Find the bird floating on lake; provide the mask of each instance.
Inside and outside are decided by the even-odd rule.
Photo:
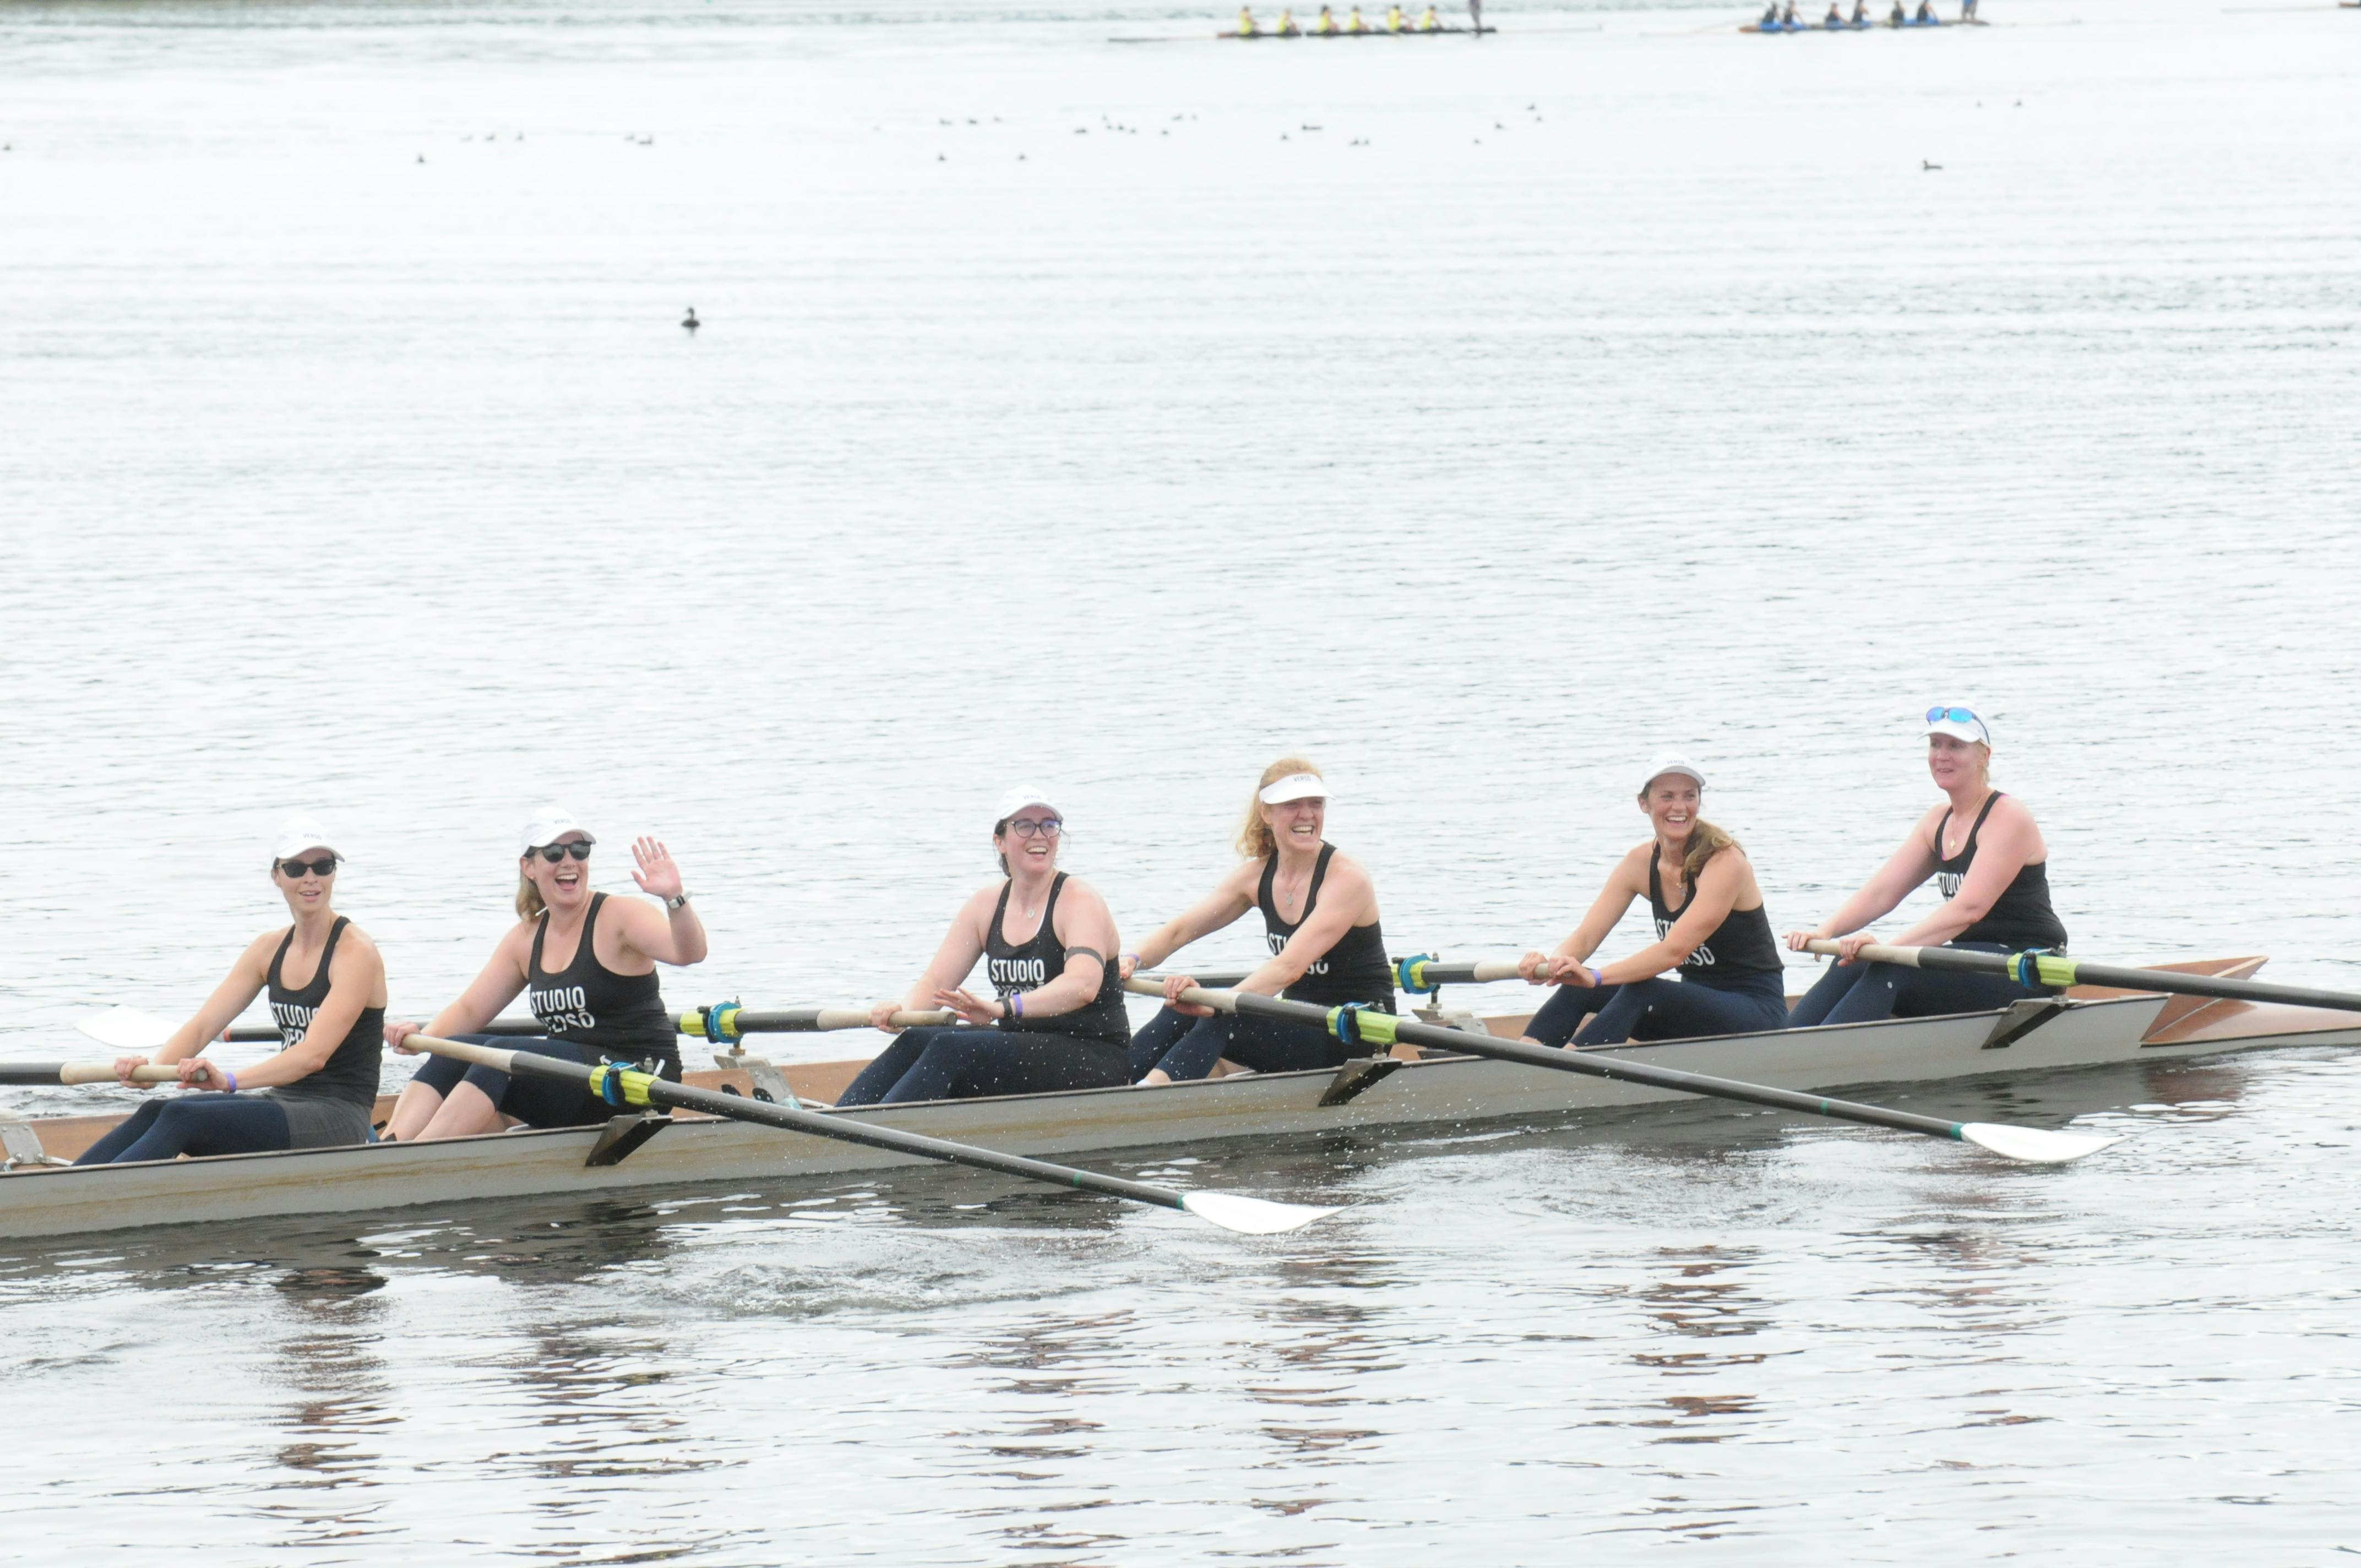
[[[692,305],[687,310],[686,315],[680,324],[684,330],[693,335],[702,324],[697,316],[695,309]]]
[[[1935,164],[1922,159],[1922,171],[1940,171],[1943,166]]]

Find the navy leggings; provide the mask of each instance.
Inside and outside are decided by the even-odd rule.
[[[906,1028],[869,1064],[834,1103],[839,1107],[1115,1087],[1127,1083],[1122,1046],[1066,1034],[1003,1030],[994,1026],[949,1025]]]
[[[421,1066],[411,1081],[430,1087],[447,1099],[453,1089],[464,1080],[486,1095],[501,1113],[538,1128],[575,1126],[604,1122],[619,1113],[618,1108],[592,1095],[579,1084],[546,1078],[516,1075],[445,1057],[433,1057]],[[551,1038],[463,1035],[455,1037],[463,1042],[522,1050],[595,1066],[612,1053],[606,1048]],[[679,1082],[683,1068],[677,1056],[664,1058],[660,1076]]]
[[[1134,1082],[1159,1067],[1174,1081],[1204,1078],[1223,1058],[1257,1071],[1272,1072],[1337,1067],[1356,1055],[1367,1056],[1370,1050],[1349,1048],[1322,1026],[1285,1020],[1220,1014],[1198,1019],[1165,1007],[1133,1036],[1129,1050],[1129,1067]]]
[[[1524,1035],[1553,1047],[1589,1047],[1627,1041],[1690,1038],[1780,1029],[1787,1023],[1783,972],[1771,972],[1708,981],[1695,979],[1673,980],[1663,977],[1608,987],[1560,986],[1526,1025]]]
[[[74,1161],[79,1165],[171,1159],[182,1154],[200,1157],[287,1150],[291,1145],[286,1111],[274,1101],[256,1095],[195,1091],[167,1099],[149,1099]]]
[[[1843,1024],[1998,1009],[2017,1000],[2056,994],[2052,988],[2026,988],[2008,977],[1927,970],[1886,963],[1831,964],[1790,1014],[1790,1027]],[[1975,951],[2004,953],[2014,950],[2002,944],[1956,941],[1947,946]]]

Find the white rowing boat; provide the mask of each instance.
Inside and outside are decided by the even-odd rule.
[[[519,1131],[472,1138],[80,1168],[17,1164],[0,1179],[0,1237],[19,1238],[288,1215],[360,1212],[535,1194],[595,1192],[762,1178],[818,1177],[923,1162],[906,1156],[699,1115],[642,1115],[580,1129]],[[1149,1090],[1118,1089],[946,1102],[831,1113],[1019,1155],[1063,1156],[1310,1131],[1424,1126],[1605,1110],[1687,1097],[1664,1089],[1432,1052],[1395,1066],[1232,1077]],[[2057,1003],[2023,1003],[2004,1011],[1609,1047],[1602,1053],[1804,1091],[1914,1084],[2295,1045],[2361,1045],[2361,1017],[2307,1009],[2094,992]],[[15,1123],[3,1129],[11,1158],[78,1153],[115,1119],[84,1117]],[[785,1069],[786,1081],[800,1097],[827,1099],[859,1063]],[[688,1080],[748,1093],[778,1069],[741,1057],[741,1066]],[[2250,972],[2258,960],[2181,966],[2209,973]],[[1522,1018],[1492,1020],[1492,1032],[1514,1036]]]

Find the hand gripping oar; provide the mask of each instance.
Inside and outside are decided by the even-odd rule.
[[[1970,1143],[2016,1160],[2055,1164],[2081,1157],[2118,1140],[1998,1124],[1960,1123],[1803,1092],[1714,1077],[1589,1051],[1532,1046],[1410,1021],[1361,1006],[1325,1008],[1245,992],[1212,991],[1200,987],[1182,992],[1182,1000],[1223,1012],[1263,1016],[1312,1025],[1347,1043],[1380,1047],[1398,1042],[1605,1079],[1637,1082],[1701,1096],[1719,1098]],[[1162,994],[1161,981],[1137,974],[1126,988],[1139,994]]]
[[[1938,946],[1905,947],[1864,944],[1861,959],[1928,970],[2004,975],[2029,987],[2066,988],[2081,983],[2116,989],[2361,1012],[2361,994],[2161,970],[2087,963],[2037,949],[2004,955]],[[1813,939],[1806,944],[1806,950],[1831,957],[1840,951],[1836,940]]]
[[[615,1106],[670,1106],[879,1148],[1190,1212],[1231,1231],[1257,1234],[1288,1232],[1334,1213],[1336,1210],[1274,1202],[1235,1193],[1174,1190],[914,1134],[849,1116],[808,1111],[689,1087],[617,1065],[592,1067],[539,1054],[412,1035],[404,1043],[412,1047],[516,1074],[572,1081]]]

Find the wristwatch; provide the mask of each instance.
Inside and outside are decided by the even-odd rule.
[[[685,891],[683,894],[666,898],[664,902],[668,912],[677,911],[687,906],[690,902],[690,897]]]

